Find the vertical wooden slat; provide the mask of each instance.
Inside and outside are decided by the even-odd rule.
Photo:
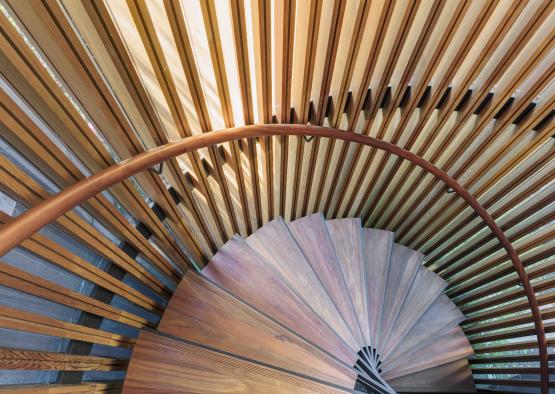
[[[328,35],[325,60],[323,72],[319,86],[318,100],[316,104],[315,117],[314,123],[318,125],[322,125],[324,120],[326,107],[337,53],[346,4],[346,0],[334,0],[330,28]],[[307,214],[309,210],[309,199],[312,192],[314,175],[321,142],[319,138],[315,138],[313,142],[313,147],[310,159],[310,165],[307,178],[306,194],[304,200],[302,214],[303,216]]]
[[[239,72],[239,81],[241,92],[244,122],[247,126],[255,123],[254,110],[253,105],[254,93],[251,84],[251,71],[249,61],[249,52],[247,34],[247,20],[244,0],[231,0],[230,6],[232,18],[232,23],[236,54],[236,59]],[[262,227],[262,214],[260,190],[259,169],[258,162],[255,156],[256,152],[255,141],[249,138],[246,142],[248,146],[248,155],[250,167],[250,177],[252,185],[254,201],[254,205],[256,210],[256,227]]]
[[[216,7],[214,0],[201,1],[201,8],[210,52],[210,56],[215,74],[217,90],[223,113],[224,127],[229,128],[234,126],[234,120],[232,104],[229,90],[230,88],[227,75],[222,48],[222,42],[220,36]],[[242,220],[246,228],[247,233],[251,234],[252,230],[250,219],[249,206],[247,200],[245,181],[238,143],[236,140],[228,144],[232,155],[232,167],[235,174],[239,193],[241,209],[243,214]],[[232,221],[235,232],[239,232],[239,227],[238,220],[232,207],[230,201],[232,197],[229,190],[223,171],[220,175],[220,181],[224,187],[223,191],[228,209],[231,214]],[[222,164],[218,155],[211,155],[216,161],[218,169]]]
[[[7,19],[3,17],[0,20],[0,26],[4,39],[0,41],[1,72],[24,99],[34,108],[45,123],[61,137],[73,150],[90,170],[97,171],[113,162],[107,150],[93,133],[86,122],[65,95],[51,76],[24,41],[13,28]],[[145,224],[155,235],[162,245],[167,246],[167,253],[178,261],[185,261],[189,258],[183,253],[154,212],[139,194],[134,185],[131,181],[127,180],[110,190],[125,207],[129,211]]]

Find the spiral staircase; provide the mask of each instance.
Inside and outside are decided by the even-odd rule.
[[[252,393],[316,393],[474,392],[474,385],[467,359],[474,352],[459,324],[465,317],[443,292],[448,284],[421,264],[423,256],[416,251],[395,243],[392,232],[362,228],[359,219],[325,220],[321,214],[314,214],[288,223],[280,218],[271,221],[246,239],[235,236],[224,245],[200,274],[190,271],[185,275],[170,302],[156,331],[143,331],[137,340],[124,385],[124,393],[170,392],[209,393],[247,392]]]

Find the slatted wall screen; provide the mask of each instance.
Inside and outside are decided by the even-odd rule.
[[[506,232],[526,267],[541,306],[552,358],[555,326],[555,210],[554,49],[555,1],[343,0],[55,0],[0,0],[0,224],[4,224],[59,190],[110,165],[170,141],[209,131],[257,123],[296,123],[328,126],[381,138],[419,154],[453,176],[479,200]],[[270,137],[232,142],[185,154],[110,188],[65,215],[0,259],[0,385],[29,384],[28,390],[58,389],[62,392],[118,391],[139,328],[155,327],[173,290],[187,268],[200,269],[235,232],[245,237],[277,215],[289,220],[322,210],[326,217],[361,217],[364,226],[394,230],[397,241],[425,253],[425,264],[449,282],[448,294],[468,317],[463,326],[477,352],[472,364],[478,389],[508,392],[539,392],[539,360],[530,310],[514,270],[499,243],[464,201],[419,168],[381,151],[323,138]]]

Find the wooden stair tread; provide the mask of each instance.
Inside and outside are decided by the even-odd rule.
[[[442,393],[476,393],[472,374],[466,359],[462,359],[447,364],[428,369],[391,380],[390,384],[396,390],[402,392]]]
[[[370,333],[370,344],[376,348],[379,329],[381,323],[383,306],[385,298],[385,293],[389,268],[389,262],[391,254],[393,242],[393,233],[387,231],[371,229],[362,229],[364,259],[367,282],[366,291],[367,291],[368,321]]]
[[[410,331],[429,307],[443,292],[447,286],[448,283],[426,268],[421,266],[417,273],[405,302],[401,309],[399,315],[393,325],[393,329],[389,333],[384,339],[382,350],[382,355],[388,354],[391,348],[402,342],[404,338]]]
[[[264,264],[251,248],[240,237],[234,237],[224,245],[202,272],[208,278],[258,310],[273,318],[285,326],[290,328],[305,338],[349,365],[353,365],[356,358],[354,353],[328,325],[324,322],[285,284],[277,274]]]
[[[337,308],[324,287],[312,269],[308,261],[293,237],[283,219],[277,218],[267,224],[247,238],[246,242],[252,248],[265,264],[269,265],[274,271],[278,272],[290,288],[294,290],[305,303],[310,306],[321,319],[329,324],[334,331],[343,338],[351,338],[352,334],[338,312]],[[356,352],[355,344],[352,340],[350,343],[352,350]]]
[[[459,324],[464,320],[464,316],[451,300],[446,295],[441,294],[424,313],[415,324],[410,331],[396,347],[390,348],[390,352],[383,353],[384,363],[391,363],[400,357],[404,357],[405,354],[412,349],[418,350],[435,341],[439,333],[443,332]]]
[[[170,302],[158,327],[160,331],[229,352],[271,365],[314,377],[324,381],[349,387],[355,384],[356,374],[349,368],[270,319],[264,316],[199,275],[189,271],[182,280]]]
[[[290,230],[314,271],[326,289],[341,315],[349,327],[356,327],[358,321],[354,311],[340,265],[322,214],[317,213],[296,220],[288,224]],[[362,338],[345,339],[353,347],[356,353],[364,344]]]
[[[403,305],[410,291],[413,282],[420,267],[423,256],[419,253],[402,245],[394,244],[392,250],[387,280],[385,297],[383,307],[383,316],[377,336],[377,346],[381,354],[385,347],[384,341],[389,333],[393,328]]]
[[[474,354],[473,349],[463,331],[459,326],[455,326],[442,335],[437,337],[435,341],[422,349],[414,350],[405,353],[404,357],[394,362],[384,365],[382,377],[389,381],[398,377],[427,369],[461,359],[466,359]]]
[[[180,341],[143,330],[139,337],[123,388],[123,393],[211,393],[285,393],[346,393],[352,391],[338,386],[327,385],[312,379],[262,365],[185,341]]]
[[[358,321],[358,329],[361,331],[360,336],[365,343],[370,343],[370,338],[368,320],[368,310],[366,294],[366,275],[364,267],[362,240],[362,232],[360,219],[337,219],[326,221],[326,225],[336,252],[350,296],[354,311]]]
[[[446,282],[422,264],[423,254],[394,242],[394,234],[388,231],[362,228],[360,219],[339,219],[326,221],[321,214],[313,214],[288,224],[281,218],[276,218],[259,229],[245,240],[235,235],[220,249],[201,273],[186,272],[159,323],[160,336],[149,331],[141,334],[130,367],[130,378],[124,392],[183,392],[206,393],[231,392],[282,393],[329,393],[366,391],[383,394],[392,394],[399,390],[403,392],[434,392],[439,393],[474,392],[472,375],[467,359],[475,353],[460,325],[465,316],[445,293]],[[165,371],[158,375],[148,369],[158,368]]]

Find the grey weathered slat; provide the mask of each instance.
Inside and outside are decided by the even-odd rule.
[[[366,289],[367,297],[368,317],[371,345],[376,347],[376,341],[382,316],[382,310],[385,299],[385,292],[389,269],[389,265],[393,242],[393,233],[388,231],[369,229],[362,229],[362,239],[366,277],[367,282]]]
[[[392,250],[386,287],[385,300],[383,306],[381,324],[377,336],[376,344],[381,354],[384,349],[384,340],[389,332],[392,330],[403,305],[410,291],[412,284],[421,265],[423,257],[420,253],[399,244],[394,244]]]
[[[397,346],[389,349],[382,355],[384,364],[389,364],[394,362],[399,358],[404,357],[406,353],[413,349],[417,350],[423,348],[436,341],[438,335],[443,332],[459,324],[464,320],[464,316],[452,301],[445,295],[443,294],[438,297],[419,319],[409,332]]]
[[[443,333],[443,335],[437,337],[435,341],[424,348],[411,350],[395,362],[384,364],[382,375],[388,382],[396,378],[431,368],[454,361],[467,358],[473,355],[474,351],[462,329],[458,325]]]
[[[353,370],[310,344],[305,340],[266,317],[201,276],[189,271],[182,280],[170,302],[158,327],[160,331],[274,366],[313,377],[327,382],[349,387],[354,385],[356,375]]]
[[[349,365],[354,365],[357,356],[342,339],[324,322],[281,280],[280,275],[264,264],[256,253],[240,238],[236,236],[224,245],[203,270],[205,276],[230,292],[240,299],[298,333],[310,341],[338,358]]]
[[[252,248],[265,264],[269,265],[272,269],[280,274],[285,283],[295,291],[303,301],[313,309],[323,321],[326,321],[342,338],[352,338],[352,334],[336,308],[334,303],[313,270],[305,256],[296,242],[282,218],[280,217],[268,223],[247,238],[246,242]],[[355,345],[351,340],[350,345]],[[352,349],[355,353],[357,349]]]
[[[466,359],[462,359],[450,363],[425,370],[404,376],[390,381],[391,385],[395,390],[404,392],[409,391],[435,393],[471,393],[476,392],[472,375]]]
[[[366,294],[366,276],[363,257],[361,222],[359,218],[353,219],[349,218],[345,219],[327,220],[326,224],[338,258],[339,265],[342,270],[359,325],[359,329],[362,331],[361,336],[364,340],[366,344],[370,344],[370,337],[368,321],[368,310]]]
[[[386,354],[399,343],[401,343],[405,337],[415,325],[419,319],[439,295],[444,291],[447,286],[447,282],[425,267],[420,266],[415,279],[398,317],[394,323],[392,330],[387,333],[383,340],[382,353]]]
[[[331,297],[340,313],[348,325],[352,327],[358,324],[341,268],[322,214],[317,213],[294,221],[288,224],[290,230],[313,269]],[[356,342],[352,342],[346,337],[346,341],[354,346],[357,351],[364,345],[362,338],[354,338]]]

